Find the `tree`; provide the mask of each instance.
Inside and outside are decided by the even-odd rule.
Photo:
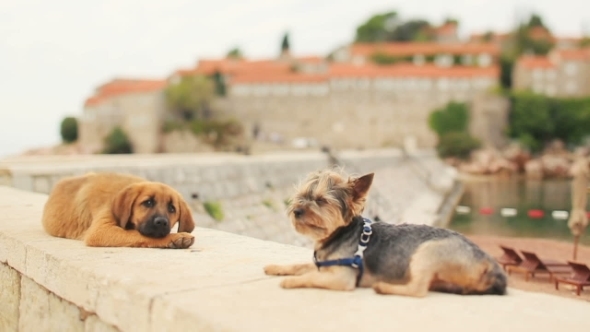
[[[444,22],[444,24],[452,24],[459,25],[459,23],[458,19],[450,17],[447,17]]]
[[[235,47],[231,49],[226,55],[227,58],[235,59],[239,59],[243,58],[243,55],[241,51],[238,47]]]
[[[286,32],[283,37],[281,44],[281,51],[282,53],[289,52],[290,50],[289,34],[290,33]]]
[[[514,57],[507,56],[505,55],[501,55],[499,60],[500,68],[500,85],[504,88],[509,90],[512,86],[512,73],[515,61]]]
[[[133,148],[131,143],[126,133],[119,127],[115,127],[105,139],[105,147],[102,153],[109,154],[128,154],[133,153]]]
[[[388,38],[388,40],[393,41],[425,41],[432,40],[433,36],[428,32],[428,28],[430,27],[430,23],[424,20],[410,20],[398,26],[391,34]]]
[[[207,77],[199,75],[195,76],[182,77],[179,82],[168,86],[165,93],[167,101],[173,112],[182,119],[188,121],[195,119],[209,117],[210,103],[214,96],[215,92],[215,84]]]
[[[78,123],[76,118],[72,117],[67,117],[62,120],[60,127],[60,133],[62,138],[62,142],[69,143],[75,142],[78,138]]]
[[[424,20],[414,19],[403,22],[398,16],[396,12],[386,12],[388,13],[378,14],[373,16],[367,21],[358,27],[356,31],[355,42],[371,42],[394,41],[425,41],[432,40],[433,36],[430,30],[430,23]]]
[[[429,127],[436,132],[438,137],[438,143],[436,147],[439,156],[444,157],[450,157],[467,158],[473,150],[481,147],[481,142],[470,135],[468,131],[469,117],[469,111],[465,103],[450,102],[443,108],[436,110],[429,115]]]
[[[549,140],[553,137],[554,127],[554,123],[551,118],[550,103],[548,99],[544,96],[527,92],[516,94],[512,96],[512,108],[509,117],[509,132],[510,136],[519,140],[526,146],[533,151],[538,151],[543,148],[543,143]]]
[[[429,115],[429,127],[433,130],[441,137],[446,134],[452,132],[467,132],[469,116],[467,106],[463,103],[451,102],[444,107],[444,108],[436,110]]]
[[[373,16],[367,21],[358,27],[357,26],[355,41],[358,42],[374,42],[383,41],[387,40],[387,35],[394,29],[398,22],[398,17],[396,12],[389,12],[381,14],[377,14]]]
[[[456,157],[461,159],[465,159],[469,157],[472,151],[480,147],[481,146],[481,142],[470,135],[466,132],[449,132],[440,137],[438,143],[436,147],[439,156],[443,157]]]
[[[527,24],[528,28],[539,27],[541,27],[546,28],[541,17],[537,14],[535,13],[531,14],[531,15]]]

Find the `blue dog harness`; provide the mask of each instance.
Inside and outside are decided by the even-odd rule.
[[[366,218],[363,218],[363,229],[359,241],[358,248],[354,256],[350,258],[346,258],[323,261],[318,261],[315,250],[314,253],[314,262],[318,269],[318,271],[320,267],[339,266],[347,266],[360,270],[357,276],[356,285],[358,286],[362,277],[364,271],[363,262],[363,255],[364,251],[369,243],[372,232],[372,221]]]

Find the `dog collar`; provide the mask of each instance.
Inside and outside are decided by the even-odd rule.
[[[357,276],[356,285],[358,286],[361,280],[364,270],[363,262],[363,258],[364,252],[370,240],[372,232],[372,221],[366,218],[363,218],[363,229],[359,241],[357,249],[353,257],[349,258],[338,259],[322,261],[317,261],[317,254],[314,250],[313,260],[319,271],[319,267],[338,266],[348,266],[360,270]]]

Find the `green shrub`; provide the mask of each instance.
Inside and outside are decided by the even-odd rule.
[[[276,210],[275,206],[274,205],[271,200],[267,199],[262,201],[262,204],[272,210]]]
[[[408,62],[412,61],[412,57],[410,56],[400,57],[387,54],[386,53],[376,52],[377,53],[373,53],[370,57],[371,61],[379,65],[389,65],[394,64],[400,62]]]
[[[78,123],[76,118],[72,117],[67,117],[62,120],[60,127],[60,133],[62,138],[62,142],[69,143],[75,142],[78,138]]]
[[[540,151],[548,141],[559,139],[570,145],[580,144],[590,134],[590,98],[552,98],[528,92],[517,92],[511,94],[511,108],[509,118],[509,136],[518,140],[534,152]]]
[[[431,129],[438,134],[439,138],[447,133],[456,132],[462,132],[467,131],[469,118],[468,109],[464,103],[450,102],[444,108],[433,111],[429,116],[428,122]]]
[[[204,207],[207,212],[214,220],[218,221],[222,221],[224,217],[223,210],[222,212],[221,204],[218,202],[206,201],[208,202],[204,202]]]
[[[232,119],[223,121],[215,120],[193,120],[190,124],[190,128],[193,134],[197,136],[204,136],[204,140],[216,147],[220,147],[228,145],[235,139],[242,136],[244,130],[242,125],[239,121]]]
[[[105,147],[102,153],[109,154],[128,154],[133,153],[133,148],[131,143],[126,133],[119,127],[115,127],[105,139]]]
[[[162,126],[162,132],[167,133],[169,133],[178,130],[183,129],[186,127],[184,123],[180,121],[176,121],[172,120],[174,121],[166,121]]]
[[[439,156],[443,157],[456,157],[462,159],[466,159],[470,157],[471,152],[481,146],[481,142],[466,132],[451,132],[445,134],[440,137],[436,148]]]

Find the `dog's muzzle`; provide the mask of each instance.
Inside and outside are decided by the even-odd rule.
[[[143,223],[138,229],[141,234],[148,237],[156,238],[160,238],[164,237],[170,233],[170,224],[168,218],[160,216],[155,216],[157,217],[152,218],[146,222]]]

